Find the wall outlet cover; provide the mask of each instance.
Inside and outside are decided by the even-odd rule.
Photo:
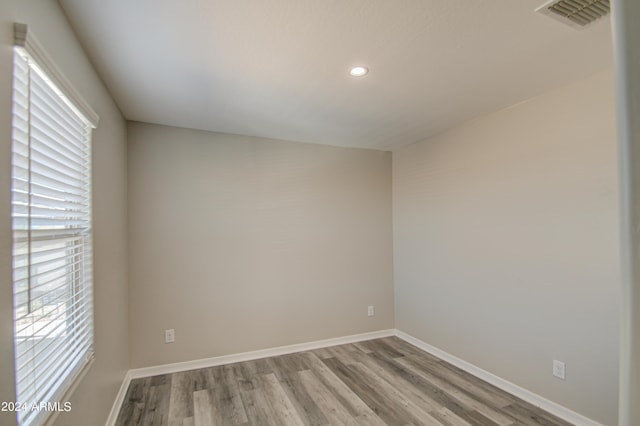
[[[553,367],[552,374],[556,377],[560,379],[565,380],[565,363],[557,360],[553,360]]]

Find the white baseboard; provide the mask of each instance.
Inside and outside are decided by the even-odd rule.
[[[131,370],[128,370],[122,382],[113,404],[106,422],[104,426],[114,426],[118,416],[121,407],[123,403],[130,383],[132,378],[130,374]]]
[[[505,391],[554,415],[573,424],[583,426],[604,426],[597,422],[497,376],[493,374],[397,329],[390,329],[310,342],[277,347],[254,351],[196,360],[148,367],[129,370],[126,374],[115,400],[105,426],[114,426],[131,380],[139,378],[171,373],[259,359],[344,344],[385,337],[394,335],[435,356]]]
[[[508,381],[444,351],[420,340],[408,334],[396,329],[395,335],[413,345],[491,384],[564,420],[573,424],[583,426],[604,426],[595,421],[569,409]]]
[[[204,368],[282,355],[311,350],[327,347],[392,336],[397,332],[393,329],[382,330],[322,340],[265,349],[241,353],[183,362],[133,369],[129,370],[126,374],[115,400],[105,426],[114,426],[131,380],[139,378]]]
[[[338,345],[391,336],[395,335],[395,329],[384,330],[315,341],[271,348],[241,353],[183,362],[133,369],[129,371],[132,379],[172,373],[246,361],[288,354]]]

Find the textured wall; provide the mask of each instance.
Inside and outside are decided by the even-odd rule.
[[[340,148],[212,133],[136,123],[129,124],[130,341],[132,368],[222,355],[384,329],[393,327],[391,196],[391,153],[382,151]],[[164,345],[163,329],[176,330],[176,343]],[[376,316],[367,318],[367,305],[376,305]]]
[[[618,206],[616,148],[612,73],[603,73],[471,122],[443,135],[404,148],[393,154],[395,310],[397,328],[542,396],[606,424],[616,424],[619,300]],[[566,382],[551,376],[552,359],[566,361]]]

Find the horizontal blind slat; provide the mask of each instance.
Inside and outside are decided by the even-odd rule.
[[[67,333],[74,332],[77,320],[83,322],[85,318],[81,313],[83,306],[89,301],[88,297],[83,296],[77,301],[72,303],[68,307],[53,318],[48,319],[46,325],[44,320],[39,324],[32,323],[27,327],[23,327],[23,333],[32,332],[32,337],[22,336],[17,337],[19,344],[22,343],[34,342],[28,351],[17,351],[16,356],[17,360],[27,361],[43,352],[34,353],[32,349],[38,346],[38,342],[43,341],[48,338]]]
[[[48,197],[73,201],[88,204],[88,191],[84,188],[74,189],[74,192],[66,188],[55,188],[46,184],[43,177],[40,183],[31,181],[31,182],[23,180],[22,176],[17,175],[13,182],[14,186],[13,191],[19,191],[25,194],[29,194],[29,190],[31,196],[37,196]],[[22,171],[18,170],[16,171],[19,173]]]
[[[40,99],[40,94],[33,94],[30,98],[29,110],[29,114],[30,125],[47,133],[58,133],[60,140],[69,143],[69,148],[73,149],[77,149],[81,152],[85,148],[82,143],[83,136],[90,132],[82,123],[74,123],[69,117],[62,114],[58,111],[45,104],[46,99]]]
[[[34,193],[38,193],[42,195],[46,195],[57,196],[63,198],[66,194],[70,194],[82,196],[85,196],[89,189],[85,187],[76,187],[66,182],[66,181],[57,179],[49,175],[44,174],[36,170],[26,170],[30,179],[29,186]],[[16,169],[21,169],[21,167],[17,165]],[[22,170],[18,170],[18,172],[22,172]]]
[[[63,292],[58,296],[58,300],[52,300],[50,304],[45,305],[16,319],[16,336],[24,339],[30,336],[40,336],[41,332],[46,329],[49,325],[44,321],[36,327],[34,323],[37,319],[44,316],[52,321],[59,319],[70,309],[80,309],[84,303],[91,301],[91,292],[84,291],[75,295],[69,292],[65,293]],[[45,306],[49,306],[49,312],[44,312]]]
[[[63,308],[56,308],[55,312],[51,312],[49,315],[43,314],[49,318],[48,322],[40,320],[40,324],[36,325],[37,320],[33,321],[39,314],[40,309],[17,320],[19,322],[25,323],[16,333],[23,341],[30,338],[37,339],[41,339],[45,338],[57,330],[59,325],[55,321],[66,319],[67,315],[81,317],[85,307],[91,302],[90,292],[82,292],[82,294],[73,295],[64,293],[58,296],[57,300],[52,300]],[[21,354],[17,357],[19,358],[26,354]],[[46,330],[47,334],[42,334]],[[27,352],[26,356],[31,356]]]
[[[72,229],[69,228],[65,229],[39,229],[29,231],[30,237],[25,239],[24,234],[28,232],[23,230],[18,230],[15,232],[14,241],[22,243],[29,241],[34,242],[38,241],[39,242],[54,241],[60,238],[71,238],[80,235],[85,235],[90,231],[86,228]],[[88,239],[88,236],[84,237]]]
[[[49,161],[42,161],[42,156],[36,151],[32,150],[30,160],[30,170],[31,174],[37,173],[38,175],[45,176],[51,179],[54,179],[62,184],[78,187],[82,186],[83,182],[81,177],[75,177],[71,176],[64,171],[58,168],[53,160]]]
[[[59,95],[51,90],[49,84],[37,73],[32,73],[33,78],[29,87],[31,96],[30,99],[39,101],[34,106],[40,111],[45,111],[54,114],[58,117],[60,122],[64,124],[66,129],[70,132],[79,133],[86,127],[87,123],[73,110],[69,108],[65,101],[63,101]]]
[[[67,281],[64,278],[71,278],[63,269],[54,269],[43,273],[31,275],[23,279],[16,280],[16,285],[21,285],[25,284],[33,291],[38,291],[44,287],[52,287],[57,282]],[[78,260],[73,263],[68,265],[68,267],[78,266],[83,260]],[[20,294],[20,292],[25,290],[16,291],[16,294]],[[34,281],[41,281],[37,284],[34,284]]]
[[[62,151],[67,155],[75,157],[85,157],[86,151],[85,147],[82,146],[82,135],[76,135],[74,136],[64,133],[59,123],[41,115],[31,115],[31,119],[32,131],[38,135],[46,136],[44,139],[48,140],[52,146]]]
[[[14,202],[22,205],[31,202],[36,205],[48,205],[55,209],[68,209],[78,211],[80,211],[85,208],[83,201],[84,201],[83,197],[78,197],[71,200],[64,199],[60,197],[49,197],[37,194],[28,194],[27,192],[19,190],[14,190],[12,194]]]
[[[31,248],[29,251],[27,247],[19,247],[17,253],[14,254],[14,258],[20,258],[25,257],[30,254],[34,256],[44,256],[56,253],[61,250],[62,247],[83,247],[84,243],[82,234],[78,233],[77,235],[70,235],[65,238],[59,237],[55,237],[50,241],[46,240],[38,241],[32,241]]]
[[[72,350],[75,349],[88,350],[87,346],[82,338],[78,339],[77,336],[73,336],[73,344],[70,344],[63,339],[58,342],[56,346],[52,348],[52,352],[54,352],[54,357],[48,358],[45,364],[41,366],[34,366],[33,369],[24,371],[23,375],[29,379],[20,383],[24,385],[31,385],[38,382],[46,383],[46,380],[37,380],[48,377],[45,374],[43,378],[43,373],[38,374],[38,370],[42,370],[46,373],[48,370],[49,374],[57,374],[57,369],[64,361],[69,359],[68,355],[74,356]],[[87,326],[85,325],[85,330],[80,330],[83,332],[87,332]],[[86,333],[88,338],[90,333]]]
[[[40,141],[42,140],[38,138],[43,136],[36,133],[32,135],[31,153],[30,158],[32,165],[31,167],[37,167],[40,163],[53,168],[75,179],[82,181],[86,174],[87,163],[86,159],[73,160],[58,153],[49,145]]]
[[[48,369],[54,368],[69,357],[66,352],[70,352],[74,347],[86,349],[91,346],[85,344],[86,338],[90,338],[91,334],[88,327],[88,324],[84,324],[79,328],[77,333],[73,334],[69,334],[62,336],[58,339],[50,342],[50,346],[40,352],[41,357],[46,359],[43,363],[32,365],[27,364],[26,367],[31,367],[19,372],[28,379],[22,383],[27,385],[35,383],[44,375],[43,368]],[[51,352],[54,356],[45,356]],[[56,373],[54,370],[50,373]]]
[[[51,328],[46,330],[50,333],[29,339],[24,339],[20,342],[24,348],[20,353],[17,359],[27,360],[41,358],[59,347],[61,343],[69,336],[77,336],[89,331],[88,324],[83,323],[86,318],[82,315],[78,315],[64,323],[54,324]],[[31,374],[34,370],[31,370],[28,362],[25,362],[23,368],[17,371],[25,375]],[[65,330],[65,326],[71,325],[72,330]]]
[[[74,207],[73,209],[69,208],[38,206],[33,205],[31,206],[17,203],[14,204],[17,217],[44,219],[58,220],[63,219],[75,220],[79,218],[83,218],[87,216],[82,210],[78,210]]]
[[[56,385],[63,381],[69,375],[73,376],[76,372],[81,370],[88,360],[92,358],[93,348],[86,345],[86,342],[80,341],[74,347],[68,349],[72,350],[75,349],[74,352],[70,352],[68,358],[64,359],[69,361],[66,366],[67,374],[57,374],[61,378],[57,380],[46,380],[50,377],[42,377],[36,376],[34,372],[29,376],[34,376],[32,380],[21,382],[19,384],[30,390],[25,396],[25,400],[30,401],[50,401],[54,396],[58,394],[59,390]],[[45,385],[43,386],[34,386],[37,379]],[[52,375],[57,371],[53,368],[48,369]],[[90,334],[87,338],[91,339]]]

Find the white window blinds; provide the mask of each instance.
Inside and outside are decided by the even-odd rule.
[[[25,405],[17,414],[21,424],[42,424],[51,412],[46,409],[32,409],[35,404],[60,402],[76,379],[93,357],[92,243],[91,204],[91,141],[92,123],[87,119],[47,73],[49,66],[36,61],[25,46],[14,51],[12,175],[13,275],[16,388],[16,400]]]

